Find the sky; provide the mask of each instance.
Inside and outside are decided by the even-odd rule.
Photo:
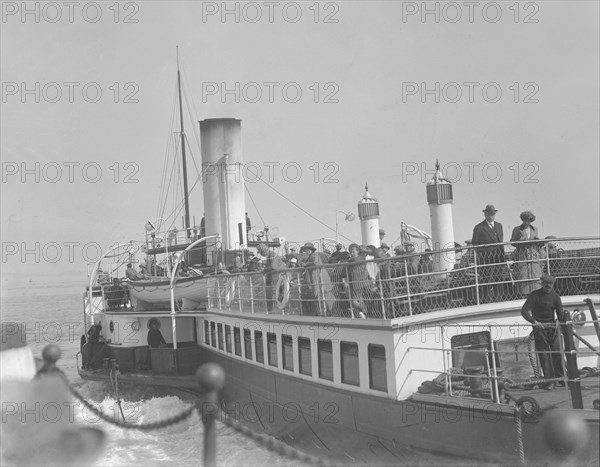
[[[227,117],[242,119],[243,160],[263,169],[259,181],[246,183],[255,205],[247,198],[246,205],[254,226],[267,225],[287,239],[301,241],[335,236],[336,217],[345,239],[360,240],[360,221],[345,222],[338,210],[356,212],[366,184],[380,204],[380,226],[386,230],[388,243],[398,239],[401,221],[431,231],[425,188],[437,159],[453,185],[454,238],[461,243],[469,238],[487,203],[495,205],[506,236],[520,223],[519,212],[533,210],[541,236],[599,236],[599,5],[595,1],[465,2],[340,1],[336,2],[220,2],[140,1],[136,2],[3,2],[1,30],[1,198],[2,288],[35,277],[50,281],[85,279],[86,264],[97,257],[97,248],[144,237],[144,223],[158,218],[165,158],[174,138],[171,127],[176,83],[176,45],[192,117],[185,124],[192,151],[188,165],[190,187],[198,177],[193,161],[200,167],[197,120]],[[201,189],[197,186],[191,194],[191,212],[198,224],[203,212]],[[277,193],[281,193],[315,217],[305,214]]]

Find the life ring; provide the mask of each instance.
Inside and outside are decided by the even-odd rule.
[[[276,285],[275,292],[276,296],[275,300],[278,309],[283,310],[289,301],[290,295],[290,282],[289,277],[285,274],[281,274]],[[281,288],[283,285],[283,292],[284,293],[280,294]]]
[[[230,308],[231,304],[233,301],[235,295],[236,287],[236,281],[233,279],[229,279],[226,287],[226,291],[224,299],[225,299],[225,304],[227,308]]]

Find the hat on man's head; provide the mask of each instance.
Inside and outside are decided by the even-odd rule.
[[[497,208],[496,210],[493,204],[488,204],[484,210],[481,212],[488,213],[494,213],[498,212]]]
[[[389,251],[390,247],[385,243],[381,243],[381,244],[380,248],[383,249],[388,249]]]
[[[556,278],[548,274],[544,273],[540,278],[541,281],[545,283],[553,284],[556,282]]]
[[[397,246],[394,248],[394,252],[402,252],[403,250],[401,246]]]
[[[379,234],[381,235],[385,235],[385,233],[384,229],[379,229]]]
[[[292,263],[297,263],[297,259],[293,257],[292,257],[289,262]]]
[[[309,242],[307,242],[301,247],[300,251],[307,250],[317,251],[313,243]]]
[[[411,241],[406,241],[402,243],[404,244],[402,245],[407,246],[414,246],[412,247],[416,246],[415,242]]]

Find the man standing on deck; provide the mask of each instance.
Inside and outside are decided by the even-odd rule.
[[[556,279],[548,274],[542,274],[541,279],[542,287],[530,293],[521,310],[522,317],[532,324],[535,340],[536,350],[540,352],[539,357],[545,379],[563,378],[563,361],[559,342],[560,334],[558,328],[555,324],[555,314],[559,321],[566,322],[560,296],[552,289]],[[558,385],[565,385],[561,380]],[[557,352],[551,354],[543,352]]]
[[[491,283],[502,281],[502,268],[506,262],[504,248],[501,244],[477,249],[475,253],[478,267],[478,271],[479,283]],[[495,244],[503,242],[503,228],[501,223],[495,221],[495,216],[498,211],[495,209],[494,205],[487,205],[483,211],[485,219],[474,227],[472,239],[472,244],[475,245]],[[500,284],[482,287],[483,297],[483,302],[489,302],[499,298],[495,292],[500,289]]]
[[[99,365],[99,361],[102,356],[102,352],[105,341],[101,334],[102,328],[100,322],[94,322],[87,332],[87,342],[83,345],[81,350],[82,358],[82,369],[96,369]]]

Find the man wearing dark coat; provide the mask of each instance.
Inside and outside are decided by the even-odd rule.
[[[561,348],[559,341],[560,334],[555,324],[555,318],[564,323],[566,318],[564,313],[560,296],[552,289],[556,279],[552,276],[544,273],[540,278],[542,287],[530,293],[521,310],[522,317],[532,324],[536,347],[545,379],[563,378],[563,358],[560,352]]]
[[[476,257],[478,268],[479,283],[491,283],[501,281],[502,276],[502,272],[506,262],[504,248],[502,244],[488,247],[476,249]],[[494,244],[503,242],[503,231],[502,224],[495,221],[495,216],[498,211],[493,205],[487,205],[483,212],[486,219],[475,226],[473,231],[472,244],[476,246],[490,244]],[[495,297],[495,289],[500,291],[500,285],[482,287],[483,297],[483,301],[493,301]]]

